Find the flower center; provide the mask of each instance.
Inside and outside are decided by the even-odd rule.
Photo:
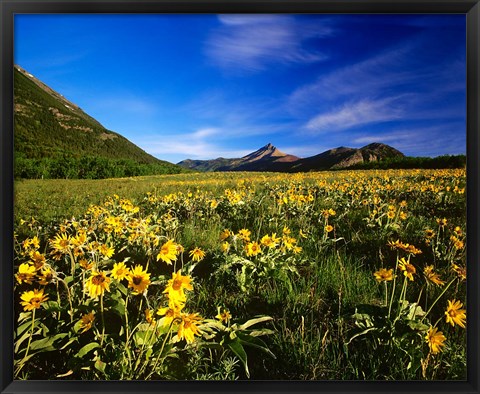
[[[172,288],[177,291],[181,289],[182,285],[182,281],[178,279],[176,279],[173,281]]]
[[[133,283],[138,286],[139,285],[142,283],[142,277],[138,276],[134,276],[136,277],[133,277]]]
[[[102,275],[97,275],[92,278],[92,283],[95,285],[101,285],[105,280],[104,276]]]

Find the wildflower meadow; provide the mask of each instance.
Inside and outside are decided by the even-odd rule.
[[[85,180],[19,181],[15,183],[15,308],[14,379],[115,380],[226,380],[249,379],[300,380],[458,380],[466,378],[466,178],[465,169],[450,170],[385,170],[316,172],[293,174],[267,173],[198,173],[92,181]]]

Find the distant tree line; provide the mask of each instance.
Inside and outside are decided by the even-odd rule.
[[[16,179],[100,179],[122,177],[168,174],[172,174],[186,171],[172,164],[153,164],[139,163],[133,160],[125,159],[113,159],[98,157],[83,156],[78,158],[74,157],[57,157],[27,158],[22,155],[16,155],[14,162],[14,175]]]
[[[360,163],[348,168],[351,169],[443,169],[464,168],[466,165],[466,155],[442,155],[434,158],[428,157],[399,157],[389,158],[379,161],[373,162]]]

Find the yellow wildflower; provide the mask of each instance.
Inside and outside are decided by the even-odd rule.
[[[436,354],[442,351],[441,347],[445,346],[444,342],[446,338],[441,331],[437,331],[437,328],[431,327],[430,327],[425,338],[428,345],[432,354]]]
[[[382,268],[380,269],[374,273],[375,278],[378,282],[387,281],[392,281],[393,279],[393,269],[390,269],[388,270],[384,268]]]
[[[47,301],[49,296],[44,295],[44,289],[39,290],[35,289],[32,291],[28,291],[24,292],[21,296],[21,304],[24,308],[24,311],[30,311],[34,309],[38,309],[41,307],[41,303]]]
[[[466,309],[461,309],[463,305],[460,301],[452,301],[448,300],[448,304],[447,309],[445,313],[446,317],[446,322],[451,324],[453,327],[456,324],[463,328],[465,328],[466,313]]]

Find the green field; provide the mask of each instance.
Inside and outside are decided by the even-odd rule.
[[[203,173],[97,180],[24,180],[15,182],[16,321],[15,374],[17,379],[170,379],[399,380],[466,379],[465,281],[466,243],[466,220],[465,169],[453,170],[425,170],[347,171],[289,174],[259,173]]]

